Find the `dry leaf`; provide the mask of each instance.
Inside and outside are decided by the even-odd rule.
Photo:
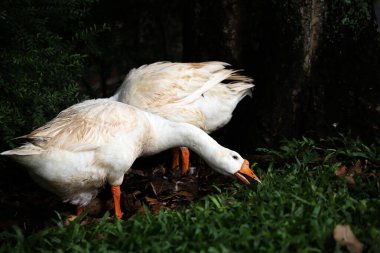
[[[145,199],[149,204],[149,209],[155,214],[157,214],[158,213],[160,209],[165,207],[158,199],[147,197],[145,197]]]
[[[166,207],[160,203],[161,204],[155,205],[150,206],[150,209],[152,213],[157,214],[159,213],[157,212],[161,211],[159,210]]]
[[[353,176],[349,175],[351,176],[345,176],[345,178],[347,182],[350,186],[355,186],[356,184],[356,183]]]
[[[145,200],[151,205],[160,204],[161,203],[158,199],[147,197],[145,197]]]
[[[347,167],[344,165],[342,165],[338,167],[335,172],[336,176],[341,177],[345,175],[346,175],[347,171]]]
[[[69,215],[64,221],[64,225],[67,226],[77,218],[77,215]]]
[[[349,170],[346,165],[342,165],[338,167],[335,172],[336,176],[340,177],[344,177],[347,182],[350,186],[355,186],[356,183],[353,177],[354,173],[355,175],[355,171],[353,170]],[[359,167],[361,171],[361,165],[359,160],[358,163],[357,161],[355,167],[359,172]],[[350,174],[349,171],[351,171],[351,172]],[[352,171],[353,171],[354,171],[353,174]]]
[[[147,175],[145,174],[147,173],[142,170],[134,169],[130,171],[132,172],[131,173],[135,175],[141,176],[142,177],[146,177]]]
[[[103,211],[103,205],[102,201],[98,198],[94,198],[96,199],[91,200],[89,204],[86,207],[87,212],[88,210],[88,215],[91,216],[96,217],[100,217],[102,215]]]
[[[333,236],[338,245],[347,247],[347,250],[351,253],[360,253],[363,251],[364,245],[356,238],[351,229],[349,225],[344,225],[338,224],[334,229]]]
[[[153,176],[155,176],[155,177],[164,175],[166,172],[166,171],[165,167],[161,166],[154,168],[152,172]]]
[[[104,234],[100,233],[97,235],[97,238],[98,240],[103,241],[105,237]]]
[[[129,212],[133,212],[139,209],[141,206],[142,205],[140,200],[135,197],[137,192],[138,195],[139,193],[137,190],[135,193],[127,194],[123,192],[122,195],[121,200],[122,206],[125,210]]]
[[[363,170],[362,169],[361,161],[359,160],[358,159],[353,168],[353,172],[356,174],[361,174]]]

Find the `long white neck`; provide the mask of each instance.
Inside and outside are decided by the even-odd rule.
[[[220,145],[204,131],[188,123],[183,123],[173,122],[151,114],[147,114],[152,126],[152,135],[150,140],[144,147],[143,155],[148,155],[157,153],[171,148],[184,146],[189,148],[205,160],[210,166],[218,166],[219,158],[229,151],[229,150]]]

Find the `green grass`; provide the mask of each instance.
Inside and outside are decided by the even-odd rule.
[[[282,146],[276,150],[261,149],[261,151],[273,155],[273,161],[256,165],[255,170],[262,180],[262,185],[245,186],[237,183],[228,189],[221,189],[218,194],[208,196],[184,209],[178,210],[161,210],[158,215],[147,214],[134,216],[126,221],[108,221],[108,214],[98,221],[82,226],[76,221],[67,226],[58,218],[56,226],[25,237],[17,227],[0,234],[3,244],[0,248],[0,252],[345,252],[336,246],[332,234],[334,227],[338,224],[349,224],[357,237],[364,244],[366,252],[380,252],[380,193],[376,183],[378,179],[369,178],[359,175],[355,176],[356,187],[349,187],[344,179],[335,176],[335,169],[343,163],[350,167],[359,159],[363,160],[367,159],[376,164],[380,163],[379,142],[372,146],[366,146],[358,140],[346,137],[324,139],[318,143],[306,138],[284,141]],[[364,172],[376,168],[363,166]]]

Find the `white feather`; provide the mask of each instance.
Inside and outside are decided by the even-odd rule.
[[[251,95],[251,90],[253,86],[252,79],[242,75],[238,75],[236,70],[226,69],[227,63],[214,61],[215,62],[189,63],[181,63],[159,62],[148,65],[144,65],[136,69],[132,69],[115,95],[109,98],[135,106],[143,110],[156,114],[173,121],[190,123],[204,130],[209,133],[223,126],[229,122],[232,116],[233,111],[241,100],[247,95]]]

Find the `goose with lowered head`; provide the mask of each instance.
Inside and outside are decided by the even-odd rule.
[[[227,63],[215,61],[210,62],[188,63],[158,62],[151,64],[142,66],[136,69],[132,69],[126,77],[120,88],[111,99],[132,105],[144,110],[176,122],[185,122],[196,126],[204,130],[205,132],[210,133],[224,126],[230,121],[233,112],[239,102],[247,95],[251,96],[251,90],[253,86],[251,78],[238,74],[238,70],[226,69]],[[181,154],[182,160],[182,169],[185,174],[189,168],[189,152],[187,148],[183,147],[182,148],[173,150],[174,154],[172,168],[179,166],[179,157]]]
[[[245,183],[249,184],[248,177],[259,181],[258,177],[250,170],[248,161],[244,160],[237,152],[224,148],[200,129],[190,124],[173,122],[123,103],[106,99],[98,99],[96,100],[89,100],[72,106],[61,112],[52,121],[20,138],[25,138],[28,142],[21,146],[1,153],[1,155],[9,156],[27,167],[30,175],[41,186],[57,195],[62,199],[80,207],[87,205],[97,194],[99,189],[107,183],[111,185],[115,206],[115,214],[119,219],[122,215],[120,207],[120,186],[126,173],[130,168],[137,157],[154,154],[170,148],[185,145],[200,155],[214,170],[225,175],[234,175]]]

